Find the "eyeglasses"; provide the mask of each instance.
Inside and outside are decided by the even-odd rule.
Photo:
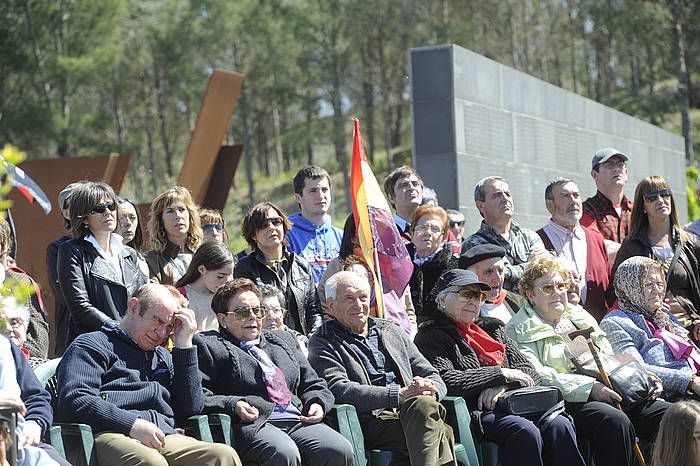
[[[274,318],[283,316],[286,312],[286,310],[282,308],[268,308],[263,306],[264,316],[265,317],[272,317]]]
[[[111,201],[110,201],[106,203],[99,203],[93,207],[89,214],[93,214],[97,213],[102,214],[107,210],[111,211],[109,212],[114,212],[116,209],[115,203]]]
[[[272,218],[267,218],[262,221],[261,229],[269,227],[271,225],[277,227],[283,224],[283,219],[280,217],[270,217]]]
[[[613,169],[620,169],[626,167],[626,163],[627,162],[619,160],[621,161],[607,161],[600,164],[600,166],[604,167],[604,168],[612,170]]]
[[[469,301],[477,300],[480,301],[484,301],[486,298],[486,294],[479,290],[472,290],[466,289],[468,290],[460,290],[456,292],[459,296]]]
[[[650,291],[655,290],[660,292],[664,291],[666,286],[665,282],[649,282],[644,285],[644,289]]]
[[[644,194],[643,197],[645,202],[654,202],[660,197],[667,199],[671,197],[672,193],[670,189],[664,189],[657,191]]]
[[[419,225],[414,228],[414,232],[417,233],[423,233],[428,232],[434,235],[438,235],[438,234],[442,233],[443,229],[437,226],[425,225]]]
[[[236,308],[230,311],[225,312],[226,315],[233,314],[235,320],[243,321],[247,319],[251,314],[257,319],[261,319],[264,315],[264,311],[262,307],[258,306],[259,307],[247,308],[242,307],[240,308]]]
[[[462,227],[465,223],[465,221],[450,221],[449,224],[451,228],[457,227]]]
[[[203,224],[201,229],[205,232],[209,231],[213,231],[222,232],[223,228],[223,224]]]
[[[552,294],[568,291],[569,287],[570,287],[570,283],[565,281],[561,281],[563,282],[551,283],[542,285],[536,288],[546,295],[554,295]]]

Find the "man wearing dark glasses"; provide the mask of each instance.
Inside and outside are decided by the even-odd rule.
[[[596,184],[597,190],[596,194],[583,202],[583,214],[580,222],[582,226],[599,231],[603,236],[611,265],[620,245],[629,232],[632,207],[632,202],[624,194],[624,187],[628,178],[627,164],[629,157],[615,148],[607,147],[596,152],[592,160],[592,166],[591,175]]]

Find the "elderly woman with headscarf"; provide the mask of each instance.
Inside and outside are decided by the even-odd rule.
[[[669,184],[665,179],[659,176],[651,176],[641,180],[636,188],[629,233],[619,250],[612,268],[613,277],[620,264],[630,257],[642,256],[654,259],[662,265],[666,279],[667,304],[670,311],[689,332],[691,337],[696,343],[700,343],[700,239],[691,233],[687,233],[680,225],[677,204]]]
[[[601,322],[600,327],[607,333],[607,337],[616,353],[630,354],[636,357],[648,371],[653,373],[660,378],[667,393],[671,395],[693,394],[700,395],[700,379],[696,378],[700,370],[700,353],[689,338],[689,333],[669,311],[664,302],[666,287],[662,266],[655,260],[641,256],[634,256],[621,263],[616,272],[614,280],[619,307],[607,314]]]
[[[490,286],[480,281],[474,272],[454,268],[442,274],[433,290],[433,296],[441,312],[420,325],[415,342],[420,351],[439,372],[447,387],[448,394],[465,398],[470,410],[481,412],[480,422],[485,438],[501,446],[501,462],[503,466],[518,465],[541,465],[545,462],[550,465],[585,465],[577,446],[575,431],[570,419],[558,415],[542,430],[531,420],[499,410],[496,406],[498,400],[506,391],[538,384],[540,380],[538,373],[512,340],[506,336],[505,326],[501,320],[490,317],[480,317],[480,310]]]

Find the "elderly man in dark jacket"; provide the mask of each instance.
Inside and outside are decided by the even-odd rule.
[[[346,403],[355,406],[359,415],[366,443],[369,448],[389,449],[403,453],[413,465],[455,465],[453,432],[445,422],[445,410],[438,401],[446,395],[446,387],[436,371],[420,353],[399,327],[385,320],[369,318],[370,288],[366,278],[352,272],[339,272],[331,277],[326,284],[326,295],[329,312],[335,318],[325,322],[309,341],[309,360],[318,374],[325,378],[338,403]]]
[[[58,417],[63,421],[90,424],[96,434],[95,446],[99,464],[103,466],[147,464],[190,465],[194,464],[241,465],[235,450],[226,445],[205,443],[176,433],[174,421],[201,412],[203,405],[203,393],[197,362],[197,351],[191,342],[197,325],[192,310],[180,308],[175,298],[167,288],[158,284],[147,284],[142,286],[130,300],[126,314],[118,326],[108,322],[98,331],[80,335],[67,349],[57,370],[59,392]],[[174,347],[171,354],[161,345],[171,332]]]

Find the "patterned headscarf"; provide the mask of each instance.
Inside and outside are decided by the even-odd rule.
[[[651,321],[659,328],[670,330],[676,334],[676,330],[670,321],[669,315],[663,307],[655,311],[647,308],[644,292],[645,282],[649,272],[656,270],[664,277],[662,268],[658,262],[647,257],[641,256],[633,256],[622,262],[615,273],[614,282],[615,291],[619,301],[619,307],[626,312],[632,312],[640,314]]]

